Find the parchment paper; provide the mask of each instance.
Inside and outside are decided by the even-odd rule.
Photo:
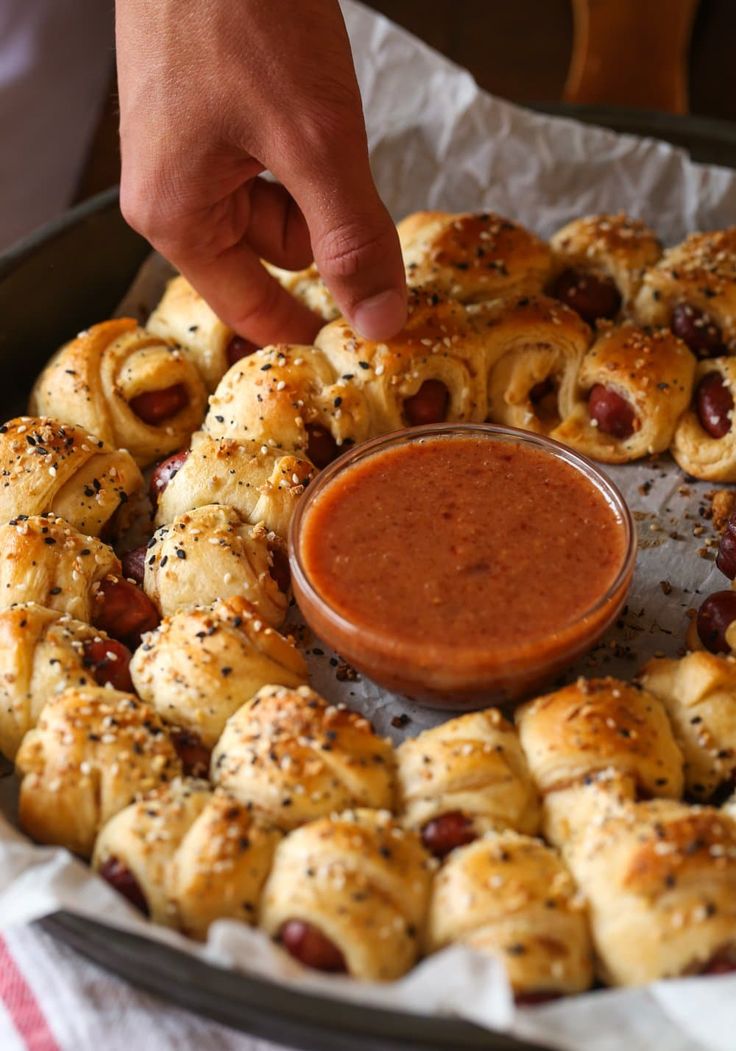
[[[736,223],[736,172],[692,164],[683,151],[658,143],[532,114],[480,92],[470,76],[391,23],[350,0],[343,3],[364,99],[374,171],[381,193],[396,219],[417,208],[495,209],[546,236],[565,221],[589,211],[624,210],[649,221],[667,244],[694,230]],[[424,961],[407,978],[386,987],[306,972],[259,933],[227,920],[215,924],[204,947],[140,919],[117,894],[64,851],[33,846],[14,828],[15,779],[6,772],[0,787],[0,929],[64,908],[137,932],[224,965],[332,996],[423,1013],[453,1014],[551,1046],[579,1051],[650,1051],[733,1051],[736,1028],[736,976],[662,982],[643,989],[601,991],[530,1009],[515,1010],[502,969],[494,961],[457,947]],[[616,627],[568,676],[611,674],[629,679],[652,654],[676,655],[683,651],[689,611],[700,603],[700,595],[726,586],[713,564],[714,535],[706,515],[710,486],[687,482],[668,456],[658,461],[609,469],[637,519],[641,551],[627,608]],[[312,684],[320,693],[368,713],[379,731],[397,740],[442,720],[441,713],[411,706],[368,682],[349,678],[340,659],[307,634],[303,640]],[[121,308],[144,317],[158,297],[168,270],[155,255],[144,268]]]

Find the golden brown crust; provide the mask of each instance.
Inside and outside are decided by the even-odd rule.
[[[541,292],[549,277],[551,269],[551,253],[548,245],[523,227],[493,213],[450,213],[425,211],[411,214],[397,225],[409,283],[413,287],[434,286],[452,297],[468,303],[485,301],[508,295]]]
[[[113,447],[126,449],[140,466],[145,466],[180,449],[201,423],[205,412],[207,393],[198,371],[180,349],[141,329],[132,318],[120,318],[92,326],[60,349],[49,362],[35,383],[29,402],[29,411],[37,416],[46,416],[79,426],[96,435]],[[147,423],[135,412],[134,401],[137,397],[167,390],[173,387],[182,387],[186,402],[180,409],[155,425]]]
[[[28,602],[0,611],[0,752],[10,760],[14,758],[24,734],[35,726],[40,712],[47,699],[71,686],[95,686],[95,678],[89,670],[84,649],[84,643],[108,639],[104,633],[61,612],[44,607],[34,602]]]
[[[116,814],[103,828],[95,844],[93,865],[98,871],[114,859],[132,874],[146,899],[151,919],[203,941],[211,924],[219,919],[233,919],[250,924],[255,923],[260,896],[281,833],[251,815],[249,809],[221,792],[214,792],[206,781],[176,779]]]
[[[496,708],[452,719],[403,742],[397,751],[401,815],[408,827],[419,830],[429,821],[448,812],[459,811],[472,821],[473,830],[478,834],[494,829],[511,828],[521,832],[533,833],[538,829],[539,811],[537,795],[515,730]]]
[[[237,596],[205,606],[188,609],[166,618],[156,630],[147,634],[133,657],[130,668],[134,684],[141,697],[152,704],[165,721],[195,733],[206,747],[214,746],[231,715],[262,686],[272,683],[295,687],[306,680],[307,670],[303,659],[291,641],[269,627],[245,599]]]
[[[77,426],[42,417],[17,417],[0,426],[0,521],[6,521],[18,515],[35,515],[52,512],[63,517],[79,530],[98,536],[120,507],[143,486],[143,477],[127,451],[113,449],[103,441]]]
[[[487,368],[488,418],[494,422],[546,434],[571,412],[579,397],[578,374],[580,363],[591,342],[591,329],[574,311],[550,297],[528,295],[500,300],[478,308],[474,316],[483,340]],[[535,389],[546,383],[551,383],[550,393],[537,400],[533,398]]]
[[[193,437],[188,457],[159,498],[155,524],[160,527],[183,513],[206,504],[217,503],[234,507],[251,525],[261,523],[285,539],[296,503],[306,484],[316,473],[311,463],[305,459],[254,441],[239,441],[214,437],[198,431]]]
[[[669,325],[673,307],[686,304],[706,313],[719,327],[726,345],[731,352],[736,351],[736,226],[724,230],[691,234],[680,244],[666,251],[657,265],[645,272],[642,286],[635,303],[634,315],[640,323],[651,325]]]
[[[395,759],[391,743],[375,734],[367,719],[341,705],[330,704],[305,685],[293,690],[268,684],[231,716],[212,754],[211,779],[244,803],[249,803],[280,827],[287,830],[338,810],[356,806],[384,809],[393,808],[394,796]]]
[[[0,527],[0,608],[6,608],[16,603],[34,602],[86,622],[93,620],[94,601],[100,582],[110,576],[120,576],[121,564],[111,547],[94,537],[84,535],[60,518],[50,514],[16,518]]]
[[[368,981],[396,980],[415,963],[422,939],[429,894],[431,862],[415,834],[401,828],[385,811],[360,810],[314,821],[290,833],[277,848],[272,869],[262,896],[260,925],[275,938],[285,923],[294,918],[314,925],[342,952],[351,976]]]
[[[443,383],[448,393],[446,418],[455,421],[481,422],[486,416],[486,356],[484,336],[478,329],[473,314],[435,289],[409,290],[408,319],[403,330],[388,342],[369,341],[357,334],[345,319],[339,319],[324,327],[317,335],[315,345],[327,358],[337,373],[361,391],[367,400],[370,420],[370,436],[377,436],[410,424],[405,411],[405,401],[416,395],[426,381]]]
[[[685,786],[688,793],[699,800],[708,800],[718,788],[731,782],[736,771],[736,659],[704,652],[694,652],[678,660],[661,658],[651,660],[645,665],[640,678],[644,687],[662,701],[672,722],[676,737],[684,757]]]
[[[619,213],[592,215],[573,220],[555,233],[550,240],[555,269],[558,273],[570,268],[603,276],[612,279],[621,295],[623,312],[629,310],[641,286],[645,271],[656,264],[663,251],[655,232],[642,221]]]
[[[63,846],[83,856],[89,856],[99,829],[138,795],[180,775],[181,766],[172,743],[155,711],[132,695],[101,687],[89,686],[69,689],[48,699],[40,714],[37,726],[26,734],[16,757],[17,770],[22,778],[19,803],[19,824],[30,836],[40,842]]]
[[[680,418],[687,408],[691,397],[696,364],[695,359],[684,343],[665,329],[648,332],[628,322],[605,330],[582,360],[577,382],[583,397],[550,436],[595,459],[608,463],[623,463],[648,455],[665,451],[670,445]],[[598,384],[611,389],[634,408],[636,417],[635,430],[629,438],[620,438],[602,432],[589,415],[587,397],[592,387]]]
[[[592,948],[583,898],[559,855],[540,841],[508,831],[487,834],[484,838],[454,852],[434,879],[429,913],[427,946],[430,953],[457,941],[501,959],[506,969],[516,995],[535,994],[559,995],[584,991],[593,983]]]
[[[611,985],[634,985],[701,971],[718,953],[736,948],[736,822],[722,811],[707,807],[692,807],[670,800],[659,799],[641,803],[613,801],[600,810],[595,820],[582,823],[566,855],[573,874],[588,900],[601,978]]]
[[[702,480],[721,482],[736,482],[736,428],[732,427],[723,438],[715,438],[702,427],[695,405],[693,403],[681,417],[672,439],[671,452],[678,465],[687,473]],[[705,376],[715,372],[720,374],[727,389],[736,403],[736,357],[710,358],[698,363],[695,373],[695,389]]]
[[[676,798],[681,795],[683,786],[682,759],[661,701],[645,691],[613,678],[580,680],[559,690],[528,702],[517,710],[516,717],[521,743],[532,775],[540,791],[545,794],[562,789],[610,769],[632,782],[639,794]]]
[[[177,516],[169,525],[160,527],[153,536],[146,551],[144,589],[162,614],[168,616],[193,605],[205,605],[218,599],[241,595],[247,599],[270,626],[279,627],[285,618],[289,599],[279,588],[271,573],[273,536],[261,525],[249,525],[234,508],[212,503]]]
[[[304,305],[318,315],[326,322],[332,321],[340,315],[340,311],[331,293],[322,279],[315,264],[310,265],[307,269],[296,271],[291,271],[277,267],[264,261],[263,264],[270,274],[292,295]]]
[[[316,425],[329,432],[339,446],[361,441],[370,436],[370,420],[365,398],[356,384],[338,374],[323,354],[309,346],[281,344],[264,348],[238,362],[226,373],[211,399],[203,430],[214,437],[254,441],[301,455],[307,455],[309,440],[307,427]]]
[[[193,288],[183,276],[177,275],[168,282],[163,296],[146,323],[146,329],[155,335],[179,345],[198,369],[209,391],[213,391],[229,366],[227,349],[235,333],[218,318],[206,302]]]

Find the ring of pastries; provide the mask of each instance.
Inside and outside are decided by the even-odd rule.
[[[173,278],[143,330],[127,318],[95,325],[59,351],[35,386],[32,415],[0,427],[0,746],[21,777],[19,822],[32,838],[90,857],[101,876],[154,921],[202,940],[218,918],[258,926],[302,965],[370,980],[394,980],[424,956],[458,942],[503,962],[519,1003],[586,990],[595,977],[618,986],[736,966],[736,805],[710,806],[732,790],[736,772],[736,663],[704,652],[649,662],[636,685],[610,679],[580,680],[523,704],[514,725],[495,709],[454,718],[394,747],[362,715],[313,692],[297,641],[281,632],[289,602],[289,581],[280,560],[294,507],[311,479],[345,447],[409,424],[486,419],[551,435],[605,462],[621,463],[669,449],[697,478],[736,479],[736,447],[730,437],[736,385],[731,366],[736,320],[732,266],[735,229],[691,237],[662,256],[652,231],[625,216],[590,216],[559,231],[551,244],[499,216],[425,212],[399,225],[410,289],[408,325],[394,340],[365,341],[337,314],[314,267],[294,275],[270,271],[327,322],[311,346],[254,347],[220,322],[182,276]],[[609,295],[610,310],[573,308],[585,288]],[[567,270],[578,275],[554,298],[555,281]],[[140,468],[153,462],[148,501]]]

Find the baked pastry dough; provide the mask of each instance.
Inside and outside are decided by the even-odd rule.
[[[165,617],[193,605],[205,605],[219,599],[240,595],[246,598],[269,625],[277,628],[285,619],[289,599],[271,574],[276,538],[261,525],[249,525],[234,508],[216,504],[209,504],[184,513],[156,531],[150,541],[145,554],[144,590]]]
[[[260,925],[273,937],[284,937],[284,928],[291,920],[309,924],[331,943],[342,956],[345,969],[355,978],[371,981],[384,981],[399,978],[416,960],[421,942],[429,896],[431,862],[415,834],[400,827],[387,812],[362,809],[332,817],[325,817],[291,832],[278,846],[261,902]]]
[[[270,274],[292,295],[326,322],[332,321],[340,315],[340,311],[331,293],[322,279],[314,263],[307,268],[299,271],[291,271],[277,267],[272,264],[265,262],[263,264]]]
[[[154,710],[130,694],[103,687],[73,687],[48,699],[41,712],[36,727],[25,735],[16,757],[16,769],[22,778],[19,801],[19,825],[36,841],[63,846],[85,857],[90,855],[98,830],[115,814],[128,805],[136,796],[180,775],[181,765],[172,742]]]
[[[310,462],[291,453],[284,453],[254,441],[239,441],[212,437],[202,432],[194,434],[187,458],[159,497],[155,523],[159,527],[183,513],[206,504],[219,503],[233,507],[251,524],[263,523],[267,529],[285,538],[296,502],[315,472]]]
[[[94,619],[96,595],[102,580],[121,573],[121,565],[112,548],[93,537],[84,535],[56,515],[49,514],[28,517],[22,516],[0,526],[0,608],[6,608],[16,603],[34,602],[89,623]]]
[[[34,417],[17,417],[0,426],[0,522],[20,515],[35,515],[51,512],[64,518],[77,529],[96,536],[110,527],[120,507],[143,487],[143,477],[131,457],[125,450],[116,450],[80,427],[51,419]]]
[[[683,754],[686,791],[698,800],[707,800],[725,786],[731,786],[736,768],[736,659],[700,651],[691,653],[680,659],[653,659],[645,665],[640,678],[644,687],[663,702],[672,723],[676,738]]]
[[[248,808],[220,792],[214,792],[205,781],[177,779],[128,806],[106,823],[96,841],[92,866],[106,879],[155,921],[203,941],[212,922],[225,917],[254,925],[260,896],[281,833],[254,817]]]
[[[428,919],[427,948],[431,953],[457,941],[502,960],[513,990],[519,1000],[580,992],[590,987],[593,979],[593,954],[584,901],[559,854],[539,840],[508,830],[489,834],[452,854],[434,880]]]
[[[568,306],[579,310],[583,317],[590,322],[601,316],[612,320],[621,313],[629,313],[641,285],[645,271],[656,264],[662,253],[661,245],[653,231],[644,222],[619,213],[588,216],[574,220],[557,231],[550,240],[555,272],[551,294],[561,295]]]
[[[579,398],[578,373],[581,361],[591,342],[591,330],[574,311],[549,297],[539,295],[516,297],[485,305],[475,315],[483,337],[488,373],[488,418],[494,422],[546,434],[570,414]]]
[[[207,303],[182,275],[177,275],[168,282],[163,296],[146,322],[146,329],[151,333],[166,340],[171,340],[183,350],[196,367],[210,392],[214,391],[221,378],[234,362],[240,342],[232,329],[220,321]]]
[[[736,399],[736,357],[721,357],[699,362],[695,374],[695,397],[692,404],[681,417],[673,436],[671,447],[672,455],[683,471],[705,481],[736,482],[736,430],[733,426],[733,404]],[[702,383],[713,374],[721,377],[725,400],[724,427],[728,428],[722,437],[716,437],[703,426],[705,421],[701,419],[697,395]]]
[[[642,286],[635,303],[634,316],[643,325],[671,325],[700,357],[736,352],[736,226],[724,230],[692,234],[680,244],[666,251],[659,262],[645,273]]]
[[[296,687],[306,680],[307,670],[303,659],[291,641],[266,625],[255,609],[243,598],[237,596],[180,612],[164,619],[158,629],[144,637],[144,643],[136,652],[131,663],[131,673],[136,690],[143,699],[151,703],[165,721],[195,734],[206,748],[212,748],[220,736],[229,717],[262,686],[270,683]]]
[[[514,728],[497,709],[489,709],[452,719],[403,742],[397,750],[400,810],[404,823],[422,834],[426,845],[434,853],[445,854],[444,847],[455,841],[460,845],[491,829],[511,828],[522,832],[535,833],[539,822],[539,808],[536,790],[532,781]],[[449,837],[446,842],[438,823],[446,821],[448,814],[455,819],[451,824],[463,834]]]
[[[446,420],[480,422],[486,416],[486,357],[485,342],[472,314],[462,306],[433,290],[409,290],[408,319],[403,331],[388,342],[373,342],[360,337],[343,318],[324,327],[317,335],[315,345],[328,359],[338,374],[362,391],[367,399],[370,415],[370,435],[375,436],[410,425],[439,422]]]
[[[215,437],[251,440],[308,457],[319,467],[325,466],[327,457],[321,454],[320,445],[326,441],[333,459],[342,448],[370,437],[370,417],[365,397],[359,386],[337,372],[324,355],[312,347],[283,344],[264,348],[233,366],[224,377],[211,399],[203,430]]]
[[[82,427],[116,448],[126,448],[140,466],[145,466],[181,448],[200,425],[206,408],[207,393],[198,371],[180,349],[141,329],[132,318],[120,318],[98,324],[83,332],[57,352],[36,381],[29,401],[29,411],[38,416],[47,416]]]
[[[94,686],[105,662],[120,665],[110,671],[110,676],[122,680],[126,679],[125,655],[120,646],[110,641],[104,633],[61,612],[28,602],[0,611],[0,753],[13,760],[24,734],[35,726],[41,709],[49,698],[71,686]]]
[[[731,959],[736,949],[736,823],[725,812],[709,807],[689,806],[672,800],[658,799],[640,803],[622,802],[607,796],[601,799],[594,819],[578,823],[578,833],[567,852],[568,865],[588,902],[600,977],[609,984],[631,986],[671,977],[701,973]]]
[[[581,680],[528,702],[517,710],[516,718],[520,739],[532,776],[543,795],[563,789],[610,769],[630,782],[633,790],[640,796],[680,797],[683,786],[682,758],[661,701],[645,691],[613,678]]]
[[[391,743],[375,734],[367,718],[340,705],[330,704],[305,685],[294,689],[270,685],[262,688],[230,717],[212,754],[211,780],[245,803],[250,803],[278,826],[287,830],[338,810],[358,806],[391,810],[394,800],[395,759]]]
[[[628,322],[618,326],[607,329],[583,358],[578,377],[578,385],[583,397],[559,426],[551,432],[551,437],[597,460],[609,463],[623,463],[648,455],[665,451],[669,446],[680,418],[688,406],[692,392],[696,361],[686,345],[664,328],[650,333]]]
[[[551,251],[546,243],[519,225],[493,213],[452,213],[425,211],[410,214],[397,225],[410,287],[432,286],[452,297],[467,303],[477,303],[505,296],[541,292],[551,273]]]

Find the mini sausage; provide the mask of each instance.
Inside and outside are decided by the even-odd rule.
[[[557,1000],[561,998],[562,994],[558,992],[543,991],[537,992],[529,992],[516,994],[514,999],[517,1006],[532,1006]]]
[[[131,409],[145,424],[155,426],[177,414],[188,405],[189,397],[186,386],[182,384],[177,384],[164,389],[145,392],[133,398],[129,403]]]
[[[560,274],[551,286],[550,294],[578,313],[588,324],[594,324],[597,319],[614,319],[620,311],[622,300],[615,282],[609,277],[575,269],[567,269]]]
[[[707,313],[689,304],[677,304],[671,313],[670,326],[673,333],[684,342],[700,358],[714,357],[724,355],[728,352],[723,342],[721,330]]]
[[[194,777],[208,777],[211,757],[211,750],[204,745],[198,734],[182,727],[171,728],[170,735],[175,749],[182,763],[186,775]]]
[[[159,623],[159,614],[152,602],[139,587],[122,578],[109,577],[102,581],[96,596],[93,620],[94,625],[113,637],[129,644],[134,648],[139,644],[141,635],[145,632],[153,630]]]
[[[148,545],[141,545],[122,556],[122,564],[124,576],[135,581],[139,586],[143,585],[145,573],[145,564]]]
[[[229,367],[240,360],[254,353],[258,348],[255,344],[237,335],[232,337],[226,348],[226,356]]]
[[[324,934],[311,924],[300,920],[290,920],[283,925],[279,933],[279,939],[287,951],[304,965],[324,972],[347,972],[346,962],[342,953]]]
[[[717,954],[698,972],[703,975],[713,975],[731,973],[736,971],[736,954],[733,949],[727,949]]]
[[[317,468],[322,469],[330,464],[340,453],[340,448],[331,433],[320,425],[310,424],[306,426],[307,438],[307,447],[306,452],[308,457]]]
[[[588,399],[588,413],[601,432],[621,440],[631,437],[636,428],[637,418],[634,408],[628,400],[610,388],[600,384],[595,384],[590,391]]]
[[[703,376],[697,387],[695,395],[695,406],[699,421],[704,430],[713,438],[720,439],[730,432],[732,424],[731,414],[734,408],[734,400],[731,392],[720,372],[712,371]]]
[[[269,543],[270,563],[269,573],[274,580],[282,593],[288,594],[291,586],[291,580],[290,567],[287,553],[281,545],[277,543]]]
[[[86,641],[83,645],[85,667],[89,667],[97,683],[102,686],[109,684],[118,690],[125,692],[133,692],[133,685],[129,670],[131,654],[126,646],[114,639],[100,639]]]
[[[728,528],[723,534],[720,539],[716,560],[716,566],[725,576],[732,580],[736,578],[736,534]]]
[[[114,856],[107,858],[99,870],[99,875],[105,880],[120,894],[124,897],[137,909],[147,917],[150,913],[148,902],[137,880],[131,871]]]
[[[149,486],[149,492],[152,503],[156,506],[159,498],[171,480],[183,465],[189,454],[189,450],[182,450],[158,463],[151,474]]]
[[[454,810],[432,819],[423,826],[421,833],[422,840],[426,848],[436,857],[443,858],[456,848],[467,844],[477,839],[477,834],[470,819],[460,811]]]
[[[403,410],[406,421],[409,426],[416,426],[442,422],[446,419],[450,399],[449,392],[445,384],[439,380],[431,379],[423,382],[419,389],[415,394],[404,400]]]
[[[736,619],[736,591],[724,590],[712,594],[705,599],[697,612],[696,625],[698,636],[707,650],[714,653],[730,653],[731,649],[726,639],[726,632],[731,623]]]

